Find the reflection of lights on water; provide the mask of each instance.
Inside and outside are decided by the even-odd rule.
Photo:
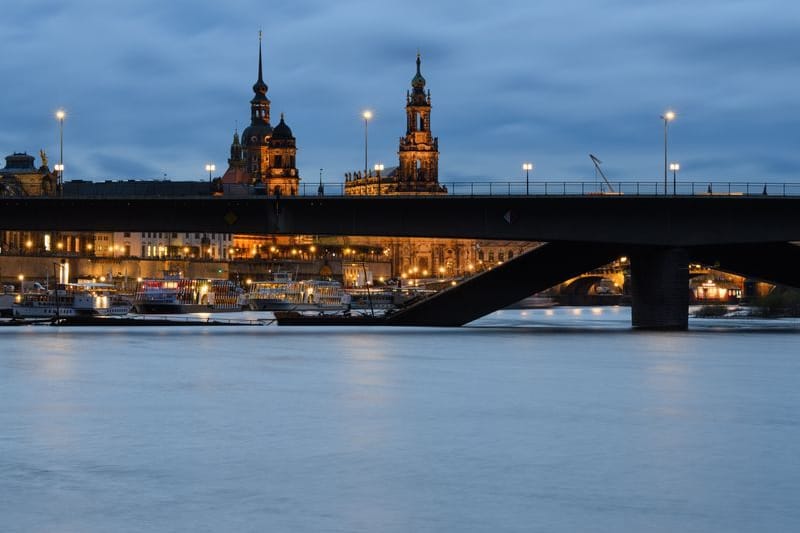
[[[526,317],[524,316],[528,316],[528,312],[526,311],[521,311],[521,316]]]
[[[602,308],[594,307],[591,311],[593,315],[602,315],[603,311]]]
[[[582,314],[582,309],[576,308],[572,310],[572,314],[577,316]]]
[[[550,309],[546,309],[548,310],[545,310],[545,315],[548,316],[554,316],[554,310]]]

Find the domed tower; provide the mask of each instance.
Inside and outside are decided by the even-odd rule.
[[[296,152],[296,140],[290,128],[285,122],[283,113],[281,113],[280,123],[273,129],[270,145],[271,165],[267,186],[269,193],[274,195],[276,188],[280,188],[282,194],[297,194],[299,180],[295,164]]]
[[[242,142],[247,171],[252,177],[254,181],[265,181],[270,166],[269,147],[273,129],[270,124],[270,101],[266,95],[268,87],[263,80],[261,37],[261,32],[259,32],[259,55],[258,78],[253,87],[254,96],[251,100],[251,124],[242,132]]]
[[[399,166],[397,178],[397,191],[405,191],[439,193],[447,192],[438,183],[438,138],[432,136],[430,124],[431,104],[430,92],[425,92],[426,81],[421,72],[421,58],[418,52],[416,62],[416,73],[411,82],[412,90],[407,96],[406,112],[407,116],[407,128],[406,135],[400,138],[399,151]]]
[[[228,160],[229,166],[236,167],[244,167],[245,163],[243,155],[243,151],[238,132],[238,128],[234,134],[233,139],[230,150],[230,157]]]

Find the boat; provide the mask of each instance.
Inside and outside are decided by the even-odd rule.
[[[228,280],[190,279],[181,278],[167,279],[145,279],[138,282],[133,298],[133,308],[136,313],[143,314],[179,314],[197,312],[213,312],[236,311],[242,310],[238,299],[239,295],[235,284]]]
[[[411,300],[417,297],[424,292],[421,290],[414,290],[391,287],[383,287],[371,288],[367,287],[365,288],[349,288],[345,290],[351,299],[351,309],[356,310],[385,311],[395,309],[401,307]],[[424,291],[433,293],[436,291]]]
[[[13,304],[17,302],[19,298],[19,295],[15,293],[7,293],[3,292],[5,293],[0,294],[0,317],[13,317]]]
[[[340,313],[320,313],[312,314],[293,311],[274,311],[276,321],[279,326],[349,326],[382,325],[386,325],[386,315],[352,314],[348,312]]]
[[[15,318],[48,318],[59,317],[127,315],[131,308],[131,303],[117,293],[115,288],[112,284],[87,282],[85,283],[69,283],[57,285],[55,289],[24,293],[18,296],[18,301],[12,305],[12,313]]]
[[[317,280],[294,280],[289,272],[274,273],[272,280],[251,282],[246,298],[247,306],[250,310],[259,311],[317,311],[321,312],[343,310],[350,305],[350,297],[344,291],[341,284],[335,281]]]

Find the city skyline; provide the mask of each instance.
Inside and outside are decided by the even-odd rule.
[[[599,156],[610,179],[660,179],[664,162],[662,113],[673,108],[678,116],[670,125],[669,159],[680,162],[683,179],[793,180],[800,163],[795,144],[800,135],[800,103],[792,91],[800,77],[790,20],[800,9],[780,2],[644,5],[626,1],[610,2],[601,8],[587,2],[566,6],[549,1],[537,6],[507,1],[486,12],[482,4],[440,2],[419,12],[382,3],[350,2],[334,5],[313,1],[264,8],[245,0],[224,7],[124,2],[113,7],[89,1],[74,3],[68,9],[44,0],[23,6],[9,6],[1,26],[14,52],[0,58],[1,71],[14,74],[0,113],[0,148],[6,153],[45,149],[54,163],[58,149],[57,108],[65,108],[65,179],[204,179],[206,163],[215,163],[218,175],[223,174],[236,122],[240,132],[248,125],[250,88],[257,75],[258,28],[264,31],[264,73],[275,119],[283,112],[298,141],[297,166],[305,182],[316,182],[322,167],[325,181],[334,182],[364,165],[363,110],[375,113],[369,125],[370,164],[397,165],[397,139],[405,133],[404,105],[419,49],[434,104],[432,132],[441,139],[440,182],[479,179],[524,179],[523,162],[534,162],[532,179],[587,178],[594,176],[589,152]]]

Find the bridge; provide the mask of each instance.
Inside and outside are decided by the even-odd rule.
[[[72,231],[192,231],[255,234],[292,234],[463,238],[533,241],[548,243],[446,291],[428,301],[418,303],[390,320],[397,324],[458,326],[624,255],[631,259],[632,323],[636,328],[685,329],[688,325],[688,262],[708,263],[718,269],[774,283],[800,287],[800,248],[790,243],[800,240],[800,197],[770,195],[754,190],[752,194],[732,195],[699,194],[678,196],[640,195],[545,195],[331,197],[327,196],[287,197],[82,198],[52,197],[0,198],[0,228],[9,230]]]

